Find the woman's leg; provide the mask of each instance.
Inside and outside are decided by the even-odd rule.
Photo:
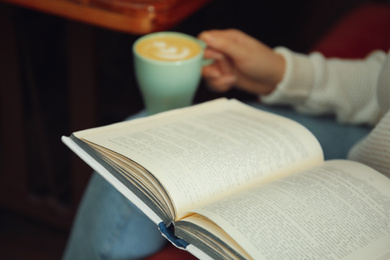
[[[161,249],[166,245],[166,241],[160,233],[156,225],[151,221],[110,184],[98,174],[94,173],[85,192],[84,196],[77,213],[64,255],[64,260],[93,259],[138,259],[154,253]]]

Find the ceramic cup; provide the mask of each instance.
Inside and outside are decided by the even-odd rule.
[[[134,43],[133,49],[135,72],[136,78],[143,98],[147,113],[152,114],[172,109],[191,105],[201,78],[201,72],[202,66],[210,62],[203,59],[205,44],[201,40],[186,34],[174,32],[160,32],[149,34],[141,37]]]

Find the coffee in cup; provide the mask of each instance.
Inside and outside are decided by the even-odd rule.
[[[140,55],[146,58],[162,61],[177,61],[189,59],[193,58],[197,55],[202,51],[202,47],[199,43],[187,38],[181,36],[173,35],[163,35],[148,38],[139,42],[136,47],[136,52]]]
[[[143,36],[136,41],[133,46],[135,75],[143,98],[147,113],[152,114],[172,109],[191,105],[192,101],[201,78],[201,69],[204,62],[203,56],[205,44],[197,38],[182,33],[172,32],[158,32]]]

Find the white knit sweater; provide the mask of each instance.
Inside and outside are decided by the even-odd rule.
[[[282,81],[270,95],[261,97],[263,102],[269,104],[284,104],[291,105],[299,112],[315,115],[334,114],[340,123],[357,124],[368,124],[375,127],[367,137],[352,148],[349,154],[349,159],[359,161],[373,167],[390,178],[390,52],[376,51],[368,55],[365,59],[357,60],[327,59],[319,53],[314,53],[307,55],[295,53],[285,48],[278,47],[274,50],[283,55],[286,61],[286,70]]]

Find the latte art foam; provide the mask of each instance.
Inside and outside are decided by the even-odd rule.
[[[153,47],[150,51],[154,52],[154,55],[159,57],[163,59],[172,60],[178,60],[185,59],[189,57],[191,53],[189,48],[185,47],[179,48],[175,46],[170,46],[164,41],[157,41],[153,43]]]
[[[148,38],[140,42],[136,47],[136,49],[139,54],[148,58],[165,61],[174,61],[185,60],[193,57],[197,55],[201,50],[200,45],[196,42],[189,39],[183,37],[171,36],[157,36],[159,37]]]

